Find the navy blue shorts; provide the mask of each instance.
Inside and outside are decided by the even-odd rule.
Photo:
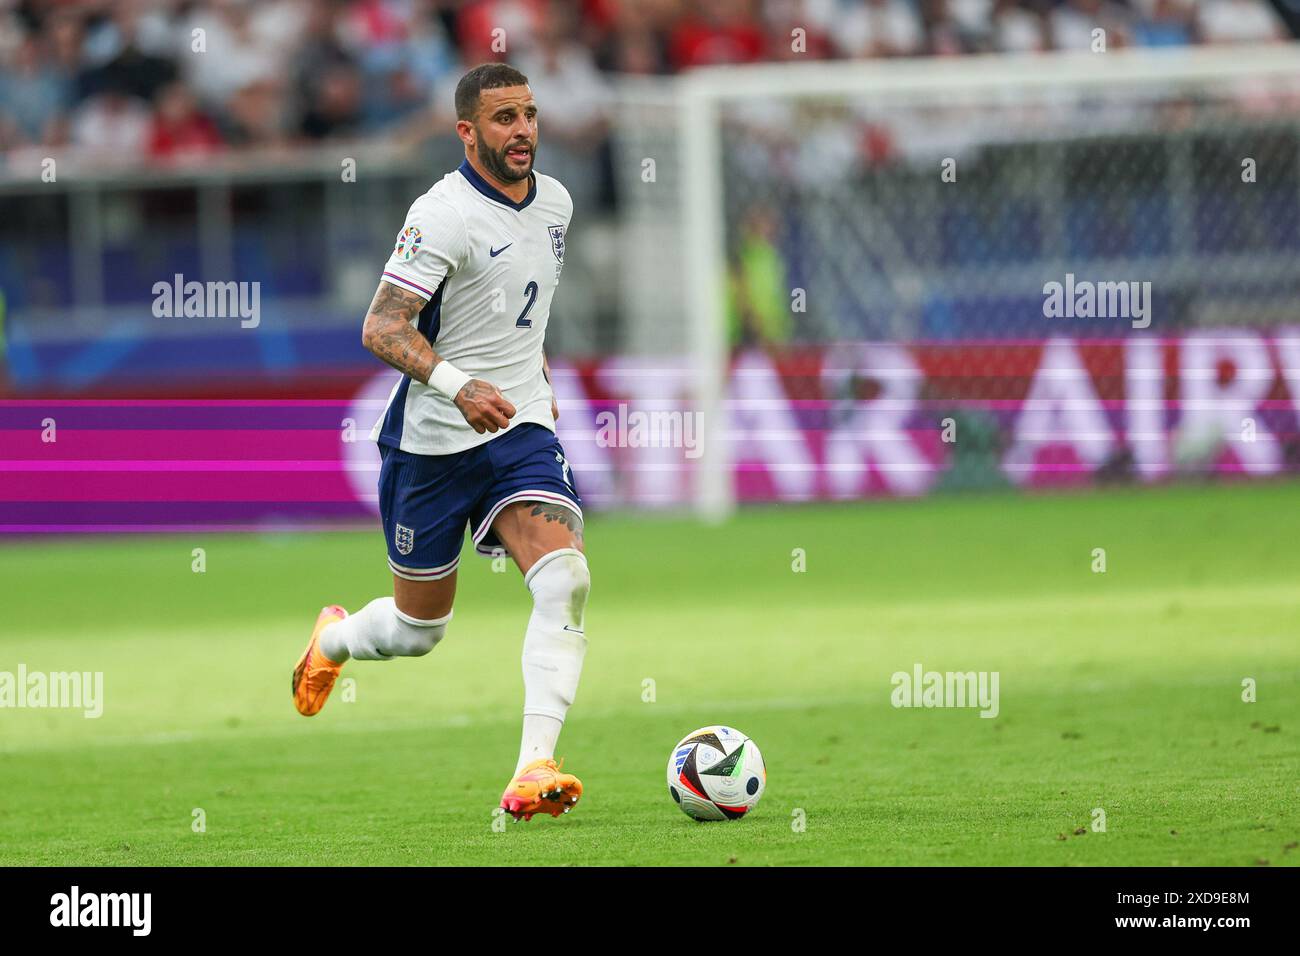
[[[478,553],[488,556],[508,553],[490,527],[498,514],[508,503],[531,500],[555,503],[569,508],[581,518],[581,502],[561,446],[553,432],[537,423],[524,423],[474,448],[453,454],[434,456],[414,454],[380,444],[379,503],[391,570],[400,577],[412,580],[437,580],[456,571],[467,528],[471,533]]]

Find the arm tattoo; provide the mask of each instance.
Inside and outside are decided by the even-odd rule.
[[[367,314],[363,330],[363,343],[367,349],[389,365],[423,383],[427,383],[438,357],[429,342],[410,322],[426,304],[419,296],[383,280],[379,286]]]

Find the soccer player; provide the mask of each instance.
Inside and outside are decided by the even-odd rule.
[[[533,170],[538,141],[538,110],[525,75],[505,64],[489,63],[466,72],[456,88],[457,132],[465,147],[465,160],[412,204],[364,322],[362,341],[369,351],[403,373],[371,435],[380,447],[379,502],[394,590],[351,615],[338,605],[323,608],[291,682],[298,712],[311,717],[323,707],[345,661],[424,656],[442,639],[452,615],[459,559],[467,526],[480,555],[500,548],[513,557],[534,600],[523,643],[524,708],[522,742],[515,774],[500,803],[516,820],[568,812],[581,796],[582,784],[553,760],[559,732],[576,692],[586,646],[584,616],[590,581],[583,541],[580,497],[554,429],[558,414],[542,343],[560,274],[573,201],[559,181]]]

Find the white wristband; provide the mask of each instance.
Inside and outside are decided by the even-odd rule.
[[[472,377],[464,373],[447,361],[442,360],[435,365],[428,382],[430,386],[453,402],[459,392]]]

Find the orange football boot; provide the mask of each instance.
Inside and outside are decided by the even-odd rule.
[[[531,762],[521,769],[504,791],[500,805],[517,820],[530,820],[535,813],[546,813],[556,817],[569,812],[578,801],[583,791],[582,783],[573,774],[561,772],[560,765],[549,757]]]
[[[313,716],[322,709],[343,666],[327,658],[321,651],[319,645],[320,634],[328,624],[345,619],[348,612],[340,606],[327,606],[321,610],[306,649],[295,668],[292,678],[292,690],[294,703],[299,713],[305,716]]]

